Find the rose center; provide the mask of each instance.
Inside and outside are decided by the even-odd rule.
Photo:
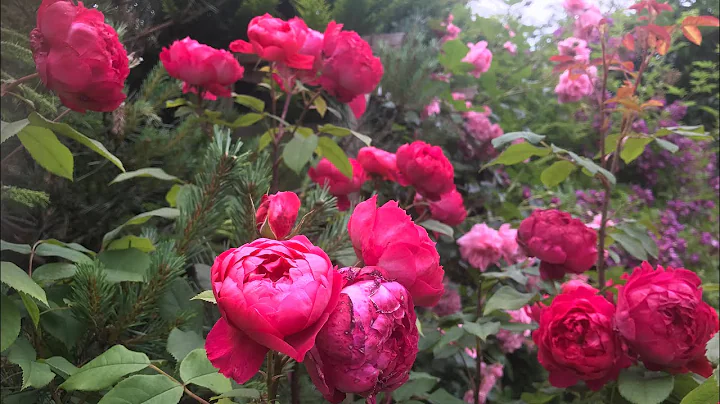
[[[283,259],[276,259],[273,261],[268,261],[261,265],[256,268],[255,274],[265,278],[267,278],[274,282],[276,282],[281,279],[288,276],[291,268],[290,264],[287,260]]]

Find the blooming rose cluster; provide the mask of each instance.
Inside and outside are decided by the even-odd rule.
[[[445,28],[445,32],[443,32],[439,43],[444,43],[451,40],[457,39],[459,35],[462,30],[457,26],[453,24],[454,17],[453,14],[449,14],[446,20],[440,24]]]
[[[349,159],[352,167],[352,177],[348,177],[326,158],[322,158],[315,167],[311,167],[308,171],[308,175],[313,182],[328,187],[330,193],[336,197],[338,209],[342,211],[349,209],[350,203],[349,195],[359,191],[367,179],[367,176],[361,164],[355,159]]]
[[[590,95],[594,92],[594,81],[597,77],[597,68],[590,66],[586,70],[570,69],[564,71],[561,75],[558,83],[555,88],[555,92],[558,96],[558,103],[565,103],[576,102]]]
[[[468,42],[469,51],[462,61],[474,65],[474,69],[470,73],[473,77],[479,78],[481,74],[487,72],[491,65],[493,53],[487,48],[488,44],[487,41],[480,41],[475,44]]]
[[[492,229],[484,223],[480,223],[473,226],[469,232],[465,234],[457,240],[462,258],[483,273],[490,265],[497,264],[502,257],[508,265],[514,264],[524,259],[522,254],[516,241],[517,234],[517,230],[511,228],[509,224],[503,224],[499,230]]]
[[[647,369],[676,373],[695,372],[707,378],[712,374],[712,366],[705,356],[705,345],[720,327],[717,312],[702,300],[701,281],[695,273],[683,268],[654,268],[644,261],[627,279],[626,285],[618,285],[617,306],[582,280],[575,280],[565,283],[551,305],[540,309],[539,328],[531,335],[538,348],[538,360],[550,373],[550,384],[560,388],[570,387],[582,379],[592,390],[599,390],[607,382],[615,379],[622,368],[628,367],[636,360],[642,361]]]
[[[511,353],[522,347],[523,345],[528,343],[528,339],[531,335],[531,330],[526,330],[518,333],[503,329],[502,329],[497,332],[496,336],[500,343],[500,349],[505,353]],[[529,306],[526,306],[517,310],[507,310],[506,312],[510,317],[510,322],[520,324],[531,324],[532,322],[530,315],[531,310]]]
[[[481,147],[486,145],[494,139],[503,135],[503,129],[497,124],[493,124],[489,118],[492,112],[489,107],[486,106],[484,112],[470,111],[464,112],[463,116],[465,120],[465,129],[467,132]]]
[[[563,5],[568,14],[575,19],[574,26],[574,37],[586,40],[597,40],[598,32],[597,28],[603,18],[603,16],[600,10],[597,6],[588,3],[584,0],[566,0]]]

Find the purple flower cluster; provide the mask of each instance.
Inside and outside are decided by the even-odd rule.
[[[601,190],[594,190],[590,189],[585,191],[581,190],[575,191],[575,193],[577,204],[583,211],[599,212],[601,208],[603,200],[605,196],[605,192]]]
[[[672,134],[665,137],[664,140],[670,141],[678,146],[679,150],[674,154],[666,150],[655,151],[652,147],[647,147],[643,153],[637,160],[637,169],[647,184],[653,186],[657,184],[659,172],[667,169],[682,170],[680,173],[675,172],[672,176],[667,176],[675,181],[686,182],[696,178],[698,171],[702,170],[702,167],[698,167],[698,163],[703,153],[703,148],[702,144],[687,137],[679,135]]]
[[[685,229],[685,225],[679,222],[677,214],[671,209],[667,209],[661,212],[659,232],[661,236],[659,237],[652,233],[650,233],[651,238],[656,242],[659,252],[658,260],[659,264],[666,266],[679,267],[683,267],[683,262],[682,258],[687,248],[687,240],[681,236],[681,232]]]

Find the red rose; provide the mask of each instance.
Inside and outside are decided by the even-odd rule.
[[[602,296],[597,295],[597,290],[586,285],[575,284],[556,296],[550,306],[542,308],[539,321],[539,328],[532,333],[532,337],[538,349],[538,361],[550,373],[549,380],[551,385],[560,388],[565,388],[575,385],[579,380],[583,380],[591,390],[598,391],[606,382],[616,379],[621,369],[628,367],[632,364],[624,344],[614,329],[614,321],[615,307]]]
[[[451,191],[441,195],[439,200],[435,201],[427,201],[432,218],[450,226],[456,226],[462,223],[467,216],[467,211],[465,208],[462,196],[455,188]],[[418,192],[415,198],[415,202],[421,202],[425,199]],[[422,207],[418,210],[421,215],[424,210]]]
[[[368,146],[360,149],[358,153],[357,160],[367,174],[374,174],[386,180],[397,182],[404,186],[408,185],[404,179],[399,173],[396,163],[396,155],[392,153],[374,147]]]
[[[315,246],[304,236],[297,236],[289,240],[279,241],[261,238],[243,246],[226,251],[217,257],[211,269],[211,278],[214,295],[222,317],[214,326],[208,335],[205,346],[209,360],[223,374],[242,384],[256,374],[262,364],[268,349],[284,353],[299,362],[303,361],[307,352],[314,346],[316,336],[328,319],[338,301],[343,282],[341,274],[334,268],[325,252]]]
[[[160,59],[169,75],[184,82],[183,93],[202,91],[204,97],[208,99],[214,99],[218,96],[225,97],[230,97],[232,93],[230,86],[243,76],[244,70],[230,52],[213,48],[186,37],[182,40],[173,42],[168,48],[163,48],[160,54]]]
[[[290,234],[295,223],[301,203],[297,195],[293,192],[279,192],[272,195],[263,195],[261,202],[256,212],[256,223],[258,231],[265,237],[277,239],[284,239]]]
[[[655,271],[646,261],[641,266],[634,269],[626,284],[619,286],[616,320],[618,330],[630,347],[649,370],[666,370],[676,374],[691,371],[709,378],[713,369],[705,354],[705,348],[708,341],[719,329],[717,312],[702,299],[701,279],[693,272],[683,268],[664,268],[659,265]]]
[[[426,198],[433,200],[439,200],[441,195],[451,191],[455,188],[454,182],[454,170],[452,165],[443,152],[441,148],[437,146],[433,146],[421,141],[416,141],[410,144],[404,144],[396,151],[397,165],[400,172],[409,182],[413,186]]]
[[[396,281],[406,287],[410,292],[416,305],[430,307],[436,305],[444,292],[443,280],[444,270],[439,264],[439,254],[424,228],[414,224],[410,217],[395,201],[388,202],[380,208],[376,208],[377,196],[373,197],[357,205],[348,223],[348,231],[357,256],[368,266],[377,266],[382,270],[387,279]]]
[[[322,186],[327,185],[330,193],[337,197],[338,201],[338,209],[343,210],[349,209],[350,204],[347,195],[359,191],[366,180],[366,175],[362,167],[357,160],[351,158],[349,159],[353,169],[353,177],[349,178],[341,172],[327,159],[323,158],[318,163],[316,167],[312,167],[308,170],[308,174],[312,181]]]
[[[249,42],[242,40],[235,40],[230,45],[230,51],[241,53],[253,53],[265,60],[284,64],[291,68],[308,70],[313,68],[314,57],[300,52],[308,35],[308,28],[302,20],[296,17],[288,21],[273,17],[266,13],[265,15],[254,17],[250,22],[247,30]]]
[[[532,212],[531,216],[522,221],[518,230],[517,239],[519,245],[528,257],[536,257],[541,260],[540,272],[543,279],[561,279],[567,272],[579,274],[589,270],[596,262],[598,257],[597,248],[597,233],[578,219],[573,219],[569,213],[552,209],[548,210],[536,210]]]
[[[38,74],[46,87],[56,93],[64,105],[77,112],[89,110],[101,112],[109,112],[117,109],[127,96],[122,91],[130,69],[127,54],[114,29],[104,22],[104,15],[97,10],[85,8],[80,1],[76,7],[72,2],[64,0],[44,0],[37,11],[37,26],[30,34],[31,47]]]
[[[363,96],[373,91],[379,83],[383,74],[383,67],[379,58],[373,56],[371,46],[354,31],[342,31],[342,25],[331,21],[324,32],[322,72],[320,79],[321,86],[330,94],[336,97],[340,102],[347,103],[353,101],[356,97]]]

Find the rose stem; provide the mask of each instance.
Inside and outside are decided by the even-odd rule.
[[[480,338],[476,335],[476,375],[474,397],[474,403],[479,404],[479,391],[482,377],[481,372],[482,355]],[[478,282],[478,288],[477,307],[476,312],[478,320],[479,320],[482,314],[482,277]]]
[[[32,79],[39,77],[39,75],[37,72],[32,74],[22,77],[12,82],[3,84],[0,88],[0,96],[4,96],[8,92],[16,87],[21,84]]]

